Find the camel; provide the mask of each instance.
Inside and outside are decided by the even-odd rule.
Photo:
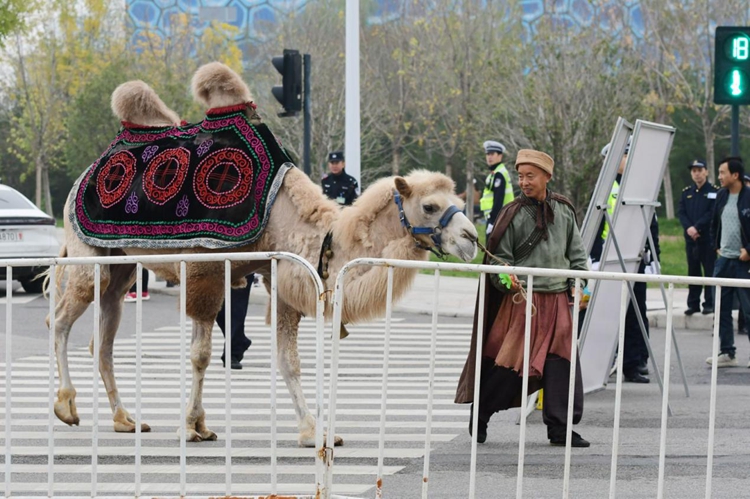
[[[254,243],[232,249],[238,252],[287,251],[301,256],[316,267],[326,233],[332,233],[331,256],[324,284],[330,290],[342,265],[358,257],[427,260],[428,250],[438,248],[467,262],[473,259],[477,250],[477,233],[472,223],[455,207],[463,204],[456,195],[453,180],[439,173],[416,171],[403,177],[384,178],[372,184],[352,206],[343,209],[323,195],[321,188],[295,167],[286,172],[264,231]],[[187,263],[186,314],[193,320],[191,345],[192,383],[186,418],[186,438],[190,441],[217,440],[217,435],[207,427],[202,402],[203,379],[211,356],[211,330],[224,297],[223,262]],[[307,406],[300,382],[300,363],[297,345],[298,326],[302,316],[315,316],[317,292],[312,281],[301,267],[281,260],[278,264],[278,366],[293,401],[298,424],[300,446],[314,447],[316,421]],[[60,383],[54,407],[55,416],[69,425],[80,424],[75,402],[76,392],[69,374],[67,346],[70,329],[94,299],[94,266],[69,266],[67,283],[55,311],[55,347]],[[109,398],[116,432],[135,432],[135,422],[120,400],[113,368],[113,343],[121,317],[124,296],[136,278],[134,265],[101,266],[100,372]],[[346,274],[343,323],[357,323],[385,313],[387,269],[359,267]],[[135,81],[122,84],[112,95],[112,111],[121,121],[146,126],[178,125],[179,119],[146,83]],[[208,109],[253,102],[247,84],[227,66],[216,62],[201,66],[192,79],[193,96]],[[60,257],[93,257],[116,255],[184,254],[215,251],[202,248],[183,249],[105,248],[85,244],[73,231],[69,201],[64,214],[65,240]],[[270,288],[270,262],[232,262],[232,286],[244,285],[244,275],[259,271]],[[428,234],[412,234],[401,222],[397,198],[401,198],[403,213],[413,226],[436,227],[448,210],[453,210],[437,241]],[[412,283],[416,269],[395,269],[393,299],[401,297]],[[159,277],[179,282],[179,264],[147,264]],[[246,111],[253,122],[261,122],[252,105]],[[332,304],[326,305],[326,319],[331,320]],[[143,422],[142,432],[151,429]]]

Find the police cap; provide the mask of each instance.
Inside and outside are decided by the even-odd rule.
[[[611,147],[611,142],[605,145],[602,149],[600,153],[602,157],[606,157]],[[625,154],[629,154],[631,143],[632,136],[631,135],[628,139],[624,153]]]
[[[328,154],[328,161],[331,162],[339,162],[344,161],[344,155],[343,151],[335,151]]]
[[[483,144],[484,149],[486,154],[493,152],[496,152],[502,154],[505,152],[505,146],[500,143],[496,141],[485,141]]]
[[[695,160],[688,164],[688,169],[690,169],[698,167],[703,168],[707,168],[705,161],[697,159],[695,159]]]

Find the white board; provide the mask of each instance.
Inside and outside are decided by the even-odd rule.
[[[599,234],[599,227],[604,216],[602,211],[596,207],[606,205],[613,185],[616,178],[618,169],[630,136],[634,127],[620,116],[617,121],[610,143],[611,145],[607,154],[603,161],[603,165],[581,228],[581,235],[586,253],[590,254],[595,241]]]
[[[609,237],[605,241],[599,270],[606,272],[623,272],[613,241],[613,235],[617,239],[627,273],[636,273],[641,259],[641,252],[645,245],[650,222],[654,212],[654,204],[657,200],[671,147],[675,129],[664,125],[638,120],[635,124],[630,151],[620,187],[617,203],[612,216],[613,221]],[[619,329],[619,311],[621,296],[621,281],[595,281],[591,289],[592,293],[583,326],[580,343],[582,376],[585,394],[606,387],[617,346]],[[641,210],[645,208],[646,222]],[[631,203],[644,203],[644,207]]]

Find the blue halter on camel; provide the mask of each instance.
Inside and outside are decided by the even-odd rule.
[[[412,226],[405,214],[401,197],[398,191],[394,190],[394,201],[398,207],[400,220],[402,225],[409,233],[413,238],[418,248],[430,251],[438,257],[444,259],[448,254],[442,250],[442,231],[450,222],[454,215],[461,212],[459,208],[453,204],[448,207],[443,214],[435,227],[416,227]],[[414,236],[418,235],[429,235],[434,243],[434,247],[425,246]]]

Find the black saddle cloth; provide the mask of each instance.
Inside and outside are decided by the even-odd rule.
[[[78,236],[87,244],[102,247],[181,248],[199,247],[228,248],[253,243],[262,233],[286,171],[294,165],[271,131],[263,124],[252,124],[247,117],[246,106],[210,110],[203,121],[178,127],[147,128],[126,124],[104,154],[85,171],[78,181],[70,212],[71,221]]]

